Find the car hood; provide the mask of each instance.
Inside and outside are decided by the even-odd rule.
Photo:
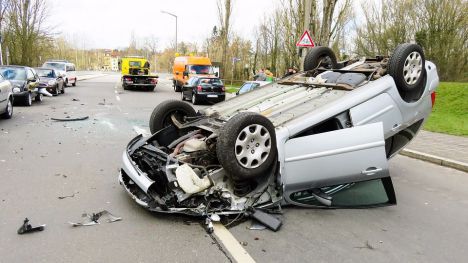
[[[55,80],[55,78],[41,77],[39,82],[44,83],[46,83],[50,81],[51,80]]]

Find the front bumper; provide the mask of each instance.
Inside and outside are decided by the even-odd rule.
[[[31,91],[25,90],[27,91],[22,91],[14,93],[13,94],[14,97],[22,97],[20,98],[26,97],[29,93]]]

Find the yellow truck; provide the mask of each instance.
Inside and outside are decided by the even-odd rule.
[[[153,91],[156,86],[158,82],[158,76],[150,74],[150,65],[147,59],[137,56],[130,56],[126,57],[122,57],[119,61],[119,69],[121,70],[122,78],[121,77],[123,89],[126,90],[132,88],[150,91]]]
[[[219,73],[215,72],[220,70],[218,67],[213,67],[211,60],[207,57],[193,56],[179,56],[174,59],[173,72],[173,83],[174,91],[180,92],[183,85],[185,85],[190,77],[195,76],[215,77],[219,77]]]

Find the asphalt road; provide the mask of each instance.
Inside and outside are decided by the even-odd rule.
[[[229,260],[198,223],[186,224],[189,218],[148,213],[132,201],[116,181],[122,153],[128,141],[140,132],[148,130],[148,118],[155,105],[166,99],[180,99],[179,94],[173,91],[167,76],[162,74],[156,92],[123,91],[118,83],[119,76],[115,74],[79,82],[77,87],[68,87],[64,95],[46,99],[41,103],[34,103],[32,107],[15,107],[13,120],[0,120],[0,248],[0,262],[225,262]],[[261,262],[448,262],[465,262],[468,257],[466,246],[468,240],[468,174],[404,157],[397,157],[389,163],[399,204],[393,207],[353,210],[284,209],[284,225],[279,232],[249,230],[250,221],[229,229],[256,261]],[[67,222],[80,220],[83,212],[97,212],[104,209],[124,219],[119,222],[73,228]],[[20,236],[15,233],[26,216],[33,225],[48,224],[43,232]],[[50,117],[76,117],[89,116],[89,120],[74,122],[54,122]],[[57,198],[74,194],[73,198]]]

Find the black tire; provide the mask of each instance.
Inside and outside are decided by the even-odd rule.
[[[67,87],[68,85],[68,79],[66,79],[64,83],[64,87]]]
[[[65,92],[65,87],[63,83],[62,85],[61,94],[64,94]]]
[[[42,102],[43,100],[43,94],[37,94],[35,97],[35,101],[38,102]]]
[[[173,87],[175,92],[181,92],[182,91],[182,87],[177,85],[177,81],[173,81]]]
[[[31,106],[32,104],[32,96],[31,92],[27,92],[29,93],[25,96],[24,96],[23,100],[24,98],[24,105],[27,106]]]
[[[420,94],[424,89],[426,80],[425,59],[424,53],[422,47],[416,44],[406,43],[397,46],[389,60],[388,65],[388,74],[392,76],[399,91],[402,97],[406,97],[408,93]]]
[[[185,101],[185,97],[183,92],[179,92],[181,93],[181,100],[184,101]]]
[[[72,83],[72,86],[75,87],[77,83],[77,80],[75,78],[75,82]]]
[[[7,104],[5,111],[1,116],[1,118],[6,119],[11,119],[13,115],[13,99],[11,98],[9,98]]]
[[[187,103],[176,100],[168,100],[161,103],[155,107],[150,117],[149,125],[151,133],[153,134],[158,131],[172,124],[171,115],[175,114],[178,121],[180,122],[184,122],[184,117],[192,117],[196,115],[195,110]]]
[[[276,160],[277,153],[275,129],[270,120],[260,114],[249,112],[245,112],[236,115],[227,122],[220,130],[217,142],[217,156],[220,163],[227,172],[235,181],[248,180],[267,173],[271,168]],[[252,141],[246,143],[250,144],[243,148],[240,146],[236,146],[236,141],[244,135],[245,141],[248,138],[243,129],[250,129],[252,125],[260,128],[259,133],[267,131],[270,137],[268,141],[265,141],[263,146],[267,148],[268,144],[270,148],[264,160],[257,161],[258,166],[254,167],[245,167],[254,165],[255,158],[249,165],[249,157],[238,159],[236,152],[241,148],[241,152],[248,149],[255,155],[255,150],[260,150],[260,157],[264,156],[266,150],[261,147],[257,137]]]
[[[191,101],[193,105],[197,105],[199,104],[199,100],[196,94],[194,93],[192,93],[192,96]]]
[[[317,46],[310,49],[307,54],[304,61],[304,71],[307,71],[315,69],[321,66],[327,69],[337,69],[338,65],[336,57],[334,53],[331,48],[321,46]]]

